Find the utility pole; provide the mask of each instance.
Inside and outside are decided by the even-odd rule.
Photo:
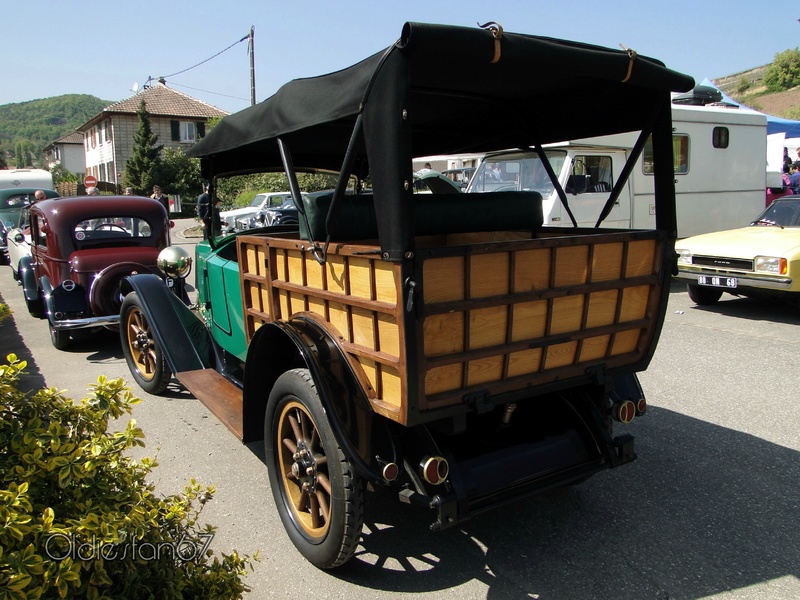
[[[254,26],[251,26],[249,38],[250,71],[251,91],[251,105],[256,105],[255,77],[254,52]]]

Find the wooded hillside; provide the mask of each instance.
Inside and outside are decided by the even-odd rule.
[[[0,105],[0,152],[12,166],[17,144],[21,142],[25,144],[26,148],[40,158],[43,148],[62,136],[72,132],[111,103],[91,95],[79,94],[65,95],[19,103]]]

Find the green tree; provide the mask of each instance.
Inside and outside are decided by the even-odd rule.
[[[159,185],[171,194],[175,194],[185,197],[199,195],[202,191],[202,185],[203,181],[200,172],[199,160],[188,157],[182,149],[165,148],[163,152],[158,177]]]
[[[51,166],[50,170],[53,180],[55,186],[63,182],[78,182],[79,180],[77,175],[69,171],[59,162]]]
[[[124,187],[133,187],[134,194],[146,195],[157,181],[161,166],[160,154],[164,144],[158,145],[158,136],[152,132],[150,121],[150,114],[147,110],[145,102],[141,100],[137,112],[139,123],[133,137],[134,145],[131,156],[126,163],[122,178]]]
[[[768,89],[773,92],[787,90],[796,86],[800,85],[800,49],[796,48],[781,52],[775,55],[774,61],[769,67],[764,77],[764,82]]]
[[[23,168],[26,166],[25,161],[25,153],[24,148],[22,142],[17,142],[15,145],[15,160],[16,168]]]

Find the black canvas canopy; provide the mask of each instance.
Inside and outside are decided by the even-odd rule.
[[[645,129],[657,120],[658,112],[669,111],[670,92],[691,90],[693,79],[666,68],[661,62],[635,53],[544,37],[504,32],[497,27],[489,29],[413,23],[406,23],[399,40],[389,48],[339,72],[288,82],[272,98],[225,118],[188,153],[201,158],[204,177],[212,178],[225,173],[274,169],[282,164],[278,138],[289,149],[295,168],[326,169],[371,177],[382,243],[386,232],[392,257],[400,256],[410,236],[401,204],[410,191],[402,183],[411,180],[412,156],[484,152]],[[394,232],[381,223],[394,222]]]

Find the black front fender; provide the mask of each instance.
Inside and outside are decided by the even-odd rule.
[[[202,321],[190,311],[184,303],[172,293],[161,278],[152,274],[138,274],[124,278],[121,285],[123,295],[134,291],[141,300],[142,310],[172,372],[177,373],[213,367],[211,356],[209,335]]]
[[[32,256],[28,255],[21,258],[19,266],[19,271],[25,300],[29,302],[36,302],[40,300],[40,295],[35,272],[32,265]]]

